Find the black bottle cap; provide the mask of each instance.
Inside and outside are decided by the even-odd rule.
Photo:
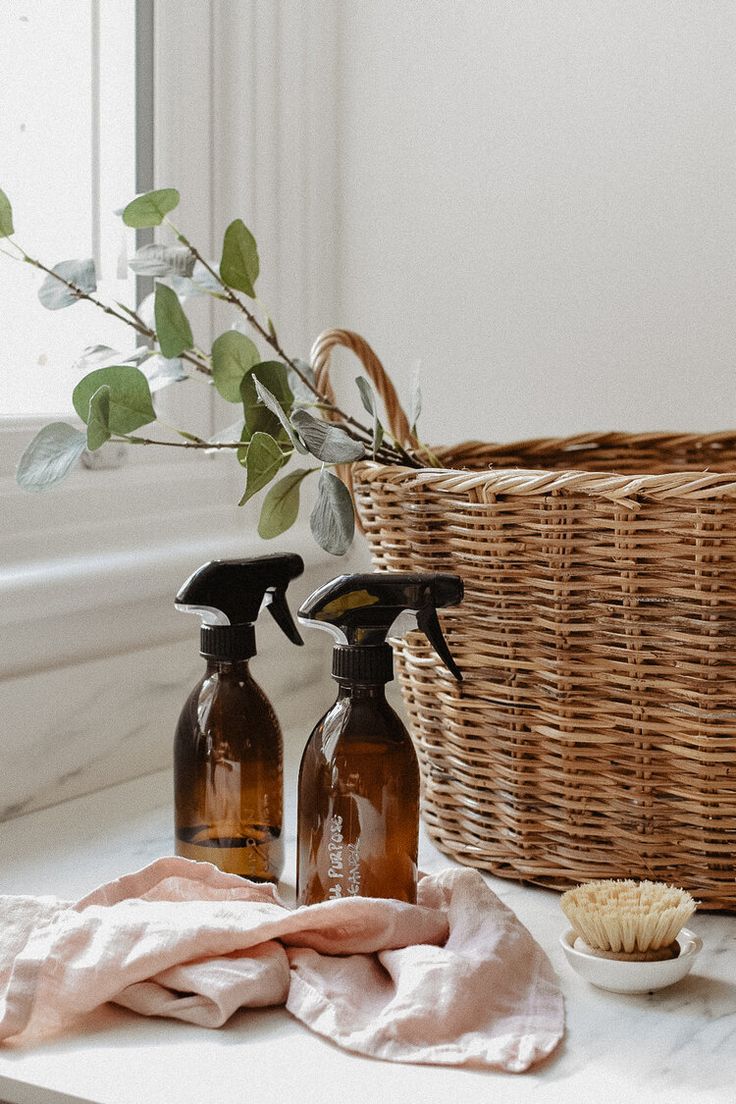
[[[335,652],[345,649],[361,649],[370,654],[383,644],[391,654],[385,640],[400,611],[411,610],[416,611],[417,627],[424,633],[437,654],[454,677],[460,682],[462,675],[445,640],[436,609],[460,604],[463,597],[463,581],[458,575],[447,573],[413,573],[375,572],[339,576],[313,592],[300,608],[298,617],[302,623],[330,629],[339,641]],[[363,671],[376,671],[376,681],[391,681],[391,669],[385,679],[378,674],[386,669],[384,660],[365,658]],[[342,658],[333,660],[334,677],[349,678],[347,674],[336,675],[334,663],[349,665],[350,661]],[[349,668],[340,666],[341,672]]]
[[[336,680],[365,685],[381,685],[393,680],[393,654],[389,644],[367,646],[338,644],[333,648],[332,675]]]
[[[237,560],[217,560],[208,562],[197,569],[181,587],[175,598],[176,608],[199,614],[202,620],[200,653],[207,658],[227,660],[247,659],[256,654],[254,623],[264,605],[289,640],[300,646],[303,642],[291,615],[286,599],[286,590],[291,580],[302,574],[304,566],[300,556],[288,553]]]
[[[249,659],[256,654],[255,630],[253,624],[238,624],[236,625],[202,625],[200,632],[200,653],[205,658],[224,661],[240,661]]]

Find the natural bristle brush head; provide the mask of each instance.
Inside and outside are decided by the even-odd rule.
[[[582,884],[564,893],[561,899],[561,906],[575,933],[594,953],[602,957],[638,961],[650,961],[677,957],[679,950],[677,936],[695,911],[696,903],[688,892],[660,882],[625,880],[600,880]]]

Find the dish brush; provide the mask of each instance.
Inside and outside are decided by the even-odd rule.
[[[688,892],[667,884],[645,880],[640,882],[628,880],[602,880],[585,883],[563,894],[561,906],[577,937],[596,955],[606,958],[641,962],[676,958],[680,951],[677,936],[696,909],[696,903]]]

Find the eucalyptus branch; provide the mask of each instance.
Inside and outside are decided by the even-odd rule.
[[[155,339],[155,331],[145,325],[139,317],[137,321],[128,317],[98,299],[71,281],[66,279],[40,261],[27,254],[21,247],[17,246],[22,251],[22,261],[44,272],[69,289],[77,299],[88,301],[104,312],[131,327],[144,336]]]
[[[192,255],[216,281],[223,290],[225,300],[235,307],[244,314],[250,324],[259,334],[277,353],[280,358],[317,397],[324,398],[321,394],[307,377],[301,371],[293,358],[289,357],[283,349],[275,332],[263,327],[255,315],[222,279],[220,275],[193,244],[167,217],[166,221],[181,243],[189,250]]]
[[[156,330],[145,324],[136,311],[126,308],[126,313],[122,313],[83,289],[73,282],[66,279],[37,259],[30,256],[25,251],[17,242],[11,242],[21,252],[21,257],[12,259],[20,260],[42,271],[66,287],[77,299],[89,302],[108,315],[130,327],[142,336],[155,342],[157,338]],[[180,354],[180,358],[188,362],[198,371],[210,376],[212,371],[207,364],[185,350]]]
[[[60,420],[43,427],[26,448],[18,464],[17,481],[28,490],[46,489],[67,476],[85,448],[95,451],[107,442],[210,452],[237,452],[246,472],[246,486],[240,506],[271,484],[264,496],[257,531],[263,539],[277,537],[292,525],[299,512],[299,488],[308,475],[319,473],[316,503],[310,515],[310,529],[317,543],[330,554],[341,555],[350,546],[355,530],[354,504],[348,485],[328,468],[370,456],[384,464],[416,467],[438,460],[428,447],[417,441],[407,446],[379,425],[376,395],[366,380],[357,378],[363,406],[373,421],[367,425],[338,406],[325,379],[319,382],[304,363],[286,354],[269,314],[254,290],[260,267],[255,239],[240,218],[232,221],[225,232],[221,265],[210,263],[167,216],[181,200],[177,189],[163,188],[136,196],[122,212],[124,224],[134,230],[166,224],[176,236],[177,245],[149,245],[142,248],[136,270],[158,274],[193,273],[196,264],[208,275],[200,289],[239,311],[262,341],[274,351],[279,363],[265,362],[251,340],[231,333],[218,336],[210,354],[195,344],[192,329],[175,286],[165,282],[156,283],[154,321],[150,326],[138,309],[117,301],[107,302],[98,294],[93,261],[65,261],[53,269],[28,254],[13,239],[12,205],[0,189],[0,237],[8,240],[0,251],[47,274],[39,294],[43,304],[53,310],[84,300],[125,325],[175,363],[157,374],[161,387],[188,376],[178,368],[180,360],[214,383],[225,400],[242,405],[245,423],[252,430],[246,442],[241,438],[242,419],[222,435],[236,440],[210,440],[162,421],[154,406],[149,378],[137,367],[138,359],[97,368],[85,375],[74,388],[73,403],[88,432]],[[278,473],[296,452],[322,460],[322,469],[297,466],[278,478]],[[138,435],[140,429],[157,423],[154,437]],[[297,380],[304,390],[297,399],[293,394]]]
[[[162,440],[143,437],[132,435],[111,436],[110,440],[116,443],[143,445],[153,445],[159,447],[171,447],[185,449],[195,449],[208,451],[218,449],[243,449],[248,444],[242,441],[234,442],[218,442],[210,443],[202,439],[179,441]]]
[[[268,344],[272,347],[279,357],[314,395],[322,406],[338,415],[344,424],[353,430],[349,435],[364,444],[370,444],[373,435],[362,423],[344,411],[332,401],[303,373],[295,359],[289,356],[284,350],[273,327],[264,327],[247,305],[223,280],[219,273],[203,256],[194,244],[167,217],[166,222],[182,244],[188,249],[192,255],[217,282],[223,290],[225,299],[245,316],[249,323]],[[383,446],[376,453],[391,462],[399,457],[412,466],[418,466],[417,462],[400,446]]]

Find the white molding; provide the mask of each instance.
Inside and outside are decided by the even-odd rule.
[[[337,231],[337,63],[338,0],[272,0],[268,3],[242,3],[237,0],[220,0],[213,10],[212,65],[214,75],[213,131],[219,168],[213,183],[213,224],[220,235],[230,220],[240,216],[251,227],[258,243],[261,262],[259,294],[272,314],[285,349],[305,358],[317,333],[335,324],[338,300]],[[218,321],[225,326],[227,316],[218,312]]]

